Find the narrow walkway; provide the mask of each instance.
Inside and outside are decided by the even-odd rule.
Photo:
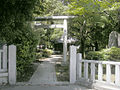
[[[10,86],[4,87],[0,87],[0,90],[94,90],[92,89],[88,89],[84,87],[76,85],[60,86],[43,86],[37,85],[39,86],[34,85],[36,86]]]
[[[28,85],[23,85],[25,84],[21,85],[9,86],[4,86],[0,87],[0,90],[94,90],[92,89],[88,89],[88,88],[77,85],[73,85],[67,84],[68,85],[63,85],[59,82],[57,82],[57,80],[55,70],[55,62],[63,58],[61,57],[63,56],[57,55],[53,55],[52,57],[47,59],[43,60],[44,62],[40,64],[39,65],[37,69],[31,78]],[[57,83],[58,85],[55,84]]]
[[[59,58],[63,58],[62,57],[54,55],[52,57],[45,60],[44,61],[43,63],[39,64],[38,68],[37,69],[31,78],[29,82],[30,83],[33,85],[42,84],[56,84],[57,82],[56,74],[55,69],[55,61],[59,59]]]

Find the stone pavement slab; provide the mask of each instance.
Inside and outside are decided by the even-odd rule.
[[[41,65],[40,63],[37,69],[31,78],[29,82],[29,83],[34,84],[53,84],[57,81],[56,77],[55,68],[54,64],[53,64],[49,62],[43,62]]]
[[[2,87],[0,90],[94,90],[92,89],[88,89],[84,87],[76,85],[60,86],[53,86],[55,85],[51,86],[40,86],[42,85],[37,86],[33,85],[35,86],[16,86],[6,87]]]

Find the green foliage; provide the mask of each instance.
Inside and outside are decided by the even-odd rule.
[[[51,16],[56,15],[57,16],[61,15],[65,15],[65,11],[69,8],[67,6],[63,5],[63,3],[61,1],[57,0],[38,0],[37,4],[36,4],[34,12],[34,16]]]
[[[8,44],[13,44],[17,46],[17,71],[18,78],[22,78],[25,77],[25,73],[28,69],[30,66],[32,61],[35,60],[35,50],[37,42],[37,39],[31,27],[31,23],[33,16],[33,12],[36,1],[37,0],[1,0],[0,7],[0,36],[1,41],[2,41]]]
[[[50,47],[62,36],[63,32],[63,30],[59,29],[46,29],[38,28],[40,29],[36,29],[35,33],[38,38],[39,38],[38,43],[38,44],[43,45],[45,45],[46,48],[50,48],[48,47],[52,48]]]
[[[52,40],[50,41],[55,41],[59,39],[59,37],[60,39],[63,34],[63,30],[59,29],[61,30],[57,29],[54,29],[53,34],[52,32],[50,39]]]
[[[53,54],[53,51],[49,49],[45,49],[44,51],[43,49],[43,57],[48,57]]]
[[[25,73],[31,64],[36,58],[35,56],[36,50],[37,39],[35,37],[33,33],[33,32],[30,31],[26,33],[24,31],[25,34],[26,35],[21,37],[22,38],[19,37],[21,41],[20,44],[16,44],[17,46],[17,66],[18,68],[17,67],[18,75],[19,76],[21,76],[21,74],[24,78]],[[31,30],[28,28],[24,29],[27,31],[27,29]],[[18,39],[17,39],[18,41],[20,40]],[[27,35],[28,33],[28,36],[26,36]]]
[[[68,8],[66,7],[68,6],[63,5],[63,3],[61,1],[57,0],[38,0],[36,7],[35,5],[34,16],[38,17],[37,16],[45,17],[43,16],[53,16],[64,15],[68,15],[66,14],[65,13]],[[53,45],[56,41],[58,39],[62,36],[63,32],[63,30],[59,29],[44,29],[38,28],[40,29],[35,29],[36,31],[36,35],[38,36],[39,40],[39,44],[41,45],[45,45],[46,48],[48,48],[52,46],[53,46]],[[54,21],[48,20],[50,21],[47,21],[39,22],[44,25],[44,24],[47,25],[45,24],[49,25],[57,23],[61,23],[62,24],[63,22],[55,20],[56,21]]]
[[[36,58],[38,59],[43,58],[43,52],[42,51],[38,53],[36,53]]]
[[[78,39],[78,43],[77,41],[76,45],[80,45],[80,51],[83,55],[84,57],[84,52],[90,50],[89,48],[95,47],[96,52],[97,51],[100,50],[104,48],[108,45],[109,34],[114,30],[119,32],[120,26],[120,6],[119,4],[120,2],[115,0],[72,0],[70,4],[69,3],[69,8],[68,13],[71,15],[76,15],[77,17],[71,21],[69,23],[69,31],[70,36],[74,37]],[[99,57],[101,57],[100,55]]]
[[[87,53],[86,58],[86,59],[93,60],[102,60],[103,59],[103,55],[98,52],[99,51],[93,52],[95,51],[91,51]]]
[[[120,61],[120,48],[113,47],[109,49],[104,49],[100,51],[91,51],[87,53],[86,58],[86,59],[93,60],[107,60],[116,61]]]
[[[112,47],[110,51],[107,52],[109,53],[105,54],[109,56],[108,59],[111,60],[116,61],[120,61],[120,48],[117,48],[113,47],[113,49]]]
[[[42,49],[44,50],[40,50],[37,54],[36,52],[36,58],[38,59],[42,58],[46,58],[50,57],[53,53],[53,50],[49,49]]]
[[[69,81],[69,64],[65,65],[64,66],[60,64],[56,64],[55,67],[57,80],[60,81]]]
[[[76,0],[72,0],[72,2],[68,5],[69,7],[68,13],[76,15],[87,15],[94,12],[94,13],[99,12],[101,12],[108,9],[110,10],[113,9],[111,10],[115,9],[114,10],[119,8],[120,6],[119,7],[120,2],[119,1],[111,0],[78,0],[80,1]]]

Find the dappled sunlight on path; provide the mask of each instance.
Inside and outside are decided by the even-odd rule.
[[[39,65],[37,69],[31,78],[29,82],[32,84],[56,84],[57,81],[55,69],[55,62],[63,57],[60,56],[62,55],[53,55],[49,58],[47,58],[41,61],[44,61],[40,64]]]
[[[63,58],[63,56],[61,55],[51,55],[49,58],[39,59],[39,61],[46,61],[53,62],[58,61],[58,60]]]

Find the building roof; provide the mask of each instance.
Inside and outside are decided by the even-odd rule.
[[[77,39],[76,38],[68,37],[67,42],[68,43],[73,43],[77,41]],[[62,37],[55,41],[57,41],[57,43],[63,43],[63,35]]]

